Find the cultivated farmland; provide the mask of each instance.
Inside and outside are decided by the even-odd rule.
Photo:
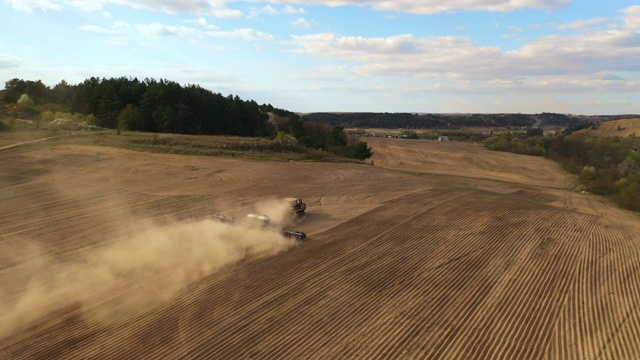
[[[0,359],[37,359],[280,358],[587,359],[634,359],[640,356],[640,217],[611,207],[594,196],[571,191],[572,181],[554,163],[538,158],[489,151],[476,144],[395,139],[367,139],[375,152],[372,164],[250,161],[227,158],[168,155],[90,146],[17,147],[0,152],[0,333]],[[258,211],[275,211],[278,198],[301,196],[308,205],[308,217],[294,227],[306,232],[310,240],[299,245],[272,232],[245,230],[212,221],[212,212],[240,214]]]

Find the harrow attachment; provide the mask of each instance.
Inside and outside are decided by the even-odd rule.
[[[293,238],[299,241],[305,240],[307,236],[305,232],[299,231],[294,231],[282,229],[274,226],[270,224],[270,219],[268,216],[264,215],[249,214],[247,217],[247,221],[241,221],[234,218],[229,218],[219,213],[215,213],[211,215],[214,219],[220,222],[235,225],[242,225],[248,227],[258,227],[272,231],[279,232],[285,237],[289,238]]]

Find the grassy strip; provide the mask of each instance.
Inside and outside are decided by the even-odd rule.
[[[31,148],[42,148],[53,145],[80,145],[110,147],[138,151],[169,154],[227,157],[268,161],[305,161],[354,162],[354,159],[347,159],[323,152],[301,148],[286,148],[270,139],[241,137],[219,136],[206,136],[129,132],[123,132],[119,135],[113,130],[81,131],[52,130],[29,128],[22,128],[0,132],[0,147],[50,137],[47,141],[24,144]]]

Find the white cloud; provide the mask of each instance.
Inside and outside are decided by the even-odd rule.
[[[435,37],[417,38],[409,34],[378,38],[343,36],[327,33],[291,37],[291,41],[284,43],[292,46],[295,53],[346,61],[340,72],[350,74],[393,76],[422,81],[426,79],[449,80],[452,88],[466,89],[473,92],[480,88],[489,90],[524,89],[531,91],[594,91],[598,89],[632,92],[638,90],[640,66],[640,34],[632,29],[616,29],[607,31],[582,33],[578,35],[553,35],[537,39],[513,51],[505,51],[496,47],[481,46],[464,37]]]
[[[267,5],[262,8],[259,9],[254,7],[251,8],[249,13],[246,17],[246,19],[252,19],[257,18],[260,14],[264,14],[268,15],[273,16],[280,14],[280,11],[270,5]]]
[[[302,14],[306,13],[306,12],[304,8],[296,8],[290,5],[286,5],[283,10],[284,13],[287,14],[293,15],[294,14]]]
[[[607,21],[607,17],[598,17],[600,18],[595,18],[584,20],[577,21],[569,23],[556,25],[556,28],[563,30],[569,29],[578,30],[589,28],[602,24]]]
[[[208,14],[210,15],[217,18],[226,19],[237,19],[242,18],[245,16],[243,12],[238,10],[230,9],[215,9],[217,10],[213,10]]]
[[[315,5],[324,5],[332,7],[345,6],[349,5],[354,6],[370,6],[377,10],[386,11],[403,12],[419,14],[429,14],[460,11],[481,11],[508,12],[525,8],[532,8],[553,10],[561,8],[570,4],[573,0],[457,0],[453,1],[433,0],[270,0],[271,3]]]
[[[624,106],[629,104],[629,100],[606,100],[590,99],[592,100],[587,100],[587,104],[594,105],[620,105]]]
[[[467,47],[471,47],[470,42],[462,38],[450,37],[415,39],[413,35],[408,34],[392,36],[384,38],[368,38],[360,36],[354,37],[338,37],[331,33],[316,34],[301,36],[292,36],[291,44],[299,46],[294,52],[310,54],[320,56],[330,56],[345,60],[368,63],[395,63],[399,60],[418,54],[422,57],[427,54],[439,51],[444,53],[455,44],[455,53]],[[397,57],[402,54],[402,58]]]
[[[131,26],[127,23],[121,20],[118,20],[114,22],[113,25],[115,28],[130,28]]]
[[[275,15],[279,14],[279,11],[271,6],[272,5],[266,5],[266,6],[262,8],[262,12],[268,15]]]
[[[103,16],[109,18],[111,18],[111,16],[110,12],[106,11],[103,11]]]
[[[117,31],[112,29],[109,29],[102,27],[94,25],[82,25],[81,27],[80,25],[80,30],[88,32],[90,32],[102,34],[113,34],[117,33]]]
[[[153,23],[151,24],[136,24],[133,26],[139,33],[144,35],[161,36],[177,36],[194,35],[199,32],[195,29],[182,26],[169,26],[157,23]]]
[[[631,30],[611,30],[579,35],[563,36],[555,35],[542,38],[534,41],[524,46],[516,52],[509,54],[512,59],[522,67],[523,71],[547,73],[557,72],[578,73],[592,73],[602,71],[623,71],[640,72],[640,64],[637,60],[640,56],[640,35]]]
[[[573,0],[459,0],[453,1],[431,0],[267,0],[245,0],[252,2],[264,2],[286,4],[284,12],[289,14],[305,12],[302,8],[293,8],[290,4],[338,6],[369,6],[377,10],[386,11],[426,14],[460,11],[484,11],[507,12],[525,8],[533,8],[554,10],[568,5]],[[181,0],[94,0],[90,1],[76,0],[6,0],[12,8],[20,11],[31,12],[35,10],[47,11],[52,10],[60,11],[65,7],[74,7],[89,11],[101,10],[106,4],[126,6],[136,9],[143,9],[168,13],[191,13],[226,18],[239,18],[244,16],[241,11],[227,8],[227,0],[195,0],[191,1]]]
[[[215,29],[219,28],[215,25],[211,25],[205,17],[201,17],[197,18],[184,20],[184,23],[191,24],[196,24],[205,28],[210,29]]]
[[[191,1],[179,0],[99,0],[105,3],[109,3],[117,5],[126,6],[136,9],[143,9],[173,14],[180,13],[190,13],[204,16],[208,15],[210,16],[226,18],[242,16],[241,12],[226,8],[226,0],[195,0]]]
[[[66,7],[78,8],[87,11],[94,11],[103,9],[105,5],[110,4],[129,7],[135,9],[141,9],[161,12],[173,14],[182,13],[190,13],[205,16],[210,16],[227,19],[232,18],[242,18],[244,15],[241,11],[227,8],[227,0],[195,0],[191,1],[179,0],[93,0],[89,1],[79,0],[6,0],[13,9],[30,13],[36,10],[45,11],[61,11]]]
[[[625,27],[631,29],[636,29],[640,28],[640,5],[636,5],[627,8],[621,11],[625,14],[624,21]]]
[[[253,41],[267,40],[269,41],[275,38],[270,34],[258,31],[254,29],[246,28],[237,29],[226,31],[210,31],[205,34],[215,37],[220,37],[234,39],[234,40]]]
[[[130,24],[120,20],[114,22],[110,28],[105,28],[93,25],[84,25],[80,27],[80,30],[102,34],[117,35],[108,38],[107,43],[114,45],[120,45],[126,42],[127,38],[136,33],[143,36],[160,37],[165,37],[176,36],[185,37],[189,36],[202,38],[205,37],[220,37],[248,41],[274,40],[273,35],[263,32],[248,28],[229,30],[219,30],[217,26],[209,25],[203,26],[208,30],[196,29],[191,27],[166,25],[158,23],[142,24]],[[188,20],[189,23],[204,23],[203,18],[193,20]]]
[[[60,1],[46,0],[5,0],[12,8],[16,10],[30,13],[35,10],[48,11],[52,10],[54,11],[58,11],[62,10],[62,4],[60,4]]]
[[[307,20],[303,18],[299,18],[293,21],[292,22],[293,25],[299,27],[303,27],[309,29],[311,26],[310,22]]]
[[[246,19],[253,19],[258,18],[259,14],[260,14],[259,10],[255,8],[251,8],[249,12],[246,16]]]

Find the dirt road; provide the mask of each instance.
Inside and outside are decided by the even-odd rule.
[[[16,143],[10,145],[2,146],[0,147],[0,151],[11,149],[16,147],[24,145],[33,143],[48,140],[53,138],[51,137],[48,137],[44,138]]]

